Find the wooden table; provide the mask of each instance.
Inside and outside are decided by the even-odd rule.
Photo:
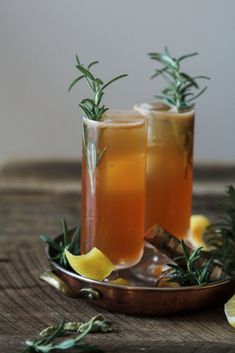
[[[44,254],[44,246],[39,239],[39,235],[44,233],[54,236],[61,231],[60,218],[65,217],[71,227],[79,222],[80,196],[80,167],[78,162],[74,161],[63,163],[51,162],[45,163],[10,163],[3,168],[0,177],[0,353],[14,353],[19,352],[26,338],[32,337],[40,330],[50,324],[55,324],[63,318],[73,321],[84,321],[99,313],[108,318],[113,324],[113,332],[109,334],[93,334],[89,336],[89,342],[97,344],[107,352],[135,353],[140,352],[162,352],[166,353],[175,352],[201,353],[218,352],[235,352],[235,330],[228,325],[222,307],[217,307],[207,311],[167,317],[150,317],[130,316],[113,313],[93,307],[81,299],[73,299],[63,296],[47,285],[39,280],[39,275],[47,266]],[[234,168],[225,168],[223,173],[212,171],[207,173],[204,167],[199,167],[196,171],[194,202],[194,212],[200,212],[217,217],[217,204],[223,197],[224,185],[234,184],[235,178]]]

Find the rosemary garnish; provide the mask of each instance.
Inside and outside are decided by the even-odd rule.
[[[170,281],[177,282],[182,286],[197,285],[204,285],[213,281],[212,274],[214,267],[218,264],[220,269],[222,268],[223,272],[218,274],[217,280],[223,279],[235,274],[235,188],[231,185],[225,189],[228,197],[229,204],[223,204],[221,207],[226,215],[221,217],[222,221],[211,225],[207,229],[204,235],[204,241],[208,248],[205,254],[201,246],[192,252],[188,249],[183,240],[181,240],[183,255],[172,259],[175,263],[168,264],[170,270],[166,271]],[[65,267],[67,266],[67,261],[64,253],[66,248],[75,255],[79,255],[79,241],[80,229],[77,227],[72,237],[71,243],[68,240],[68,232],[67,225],[64,219],[62,219],[63,229],[63,241],[58,243],[46,236],[41,236],[41,239],[50,245],[55,250],[57,254],[54,258]],[[72,329],[73,325],[64,326],[71,329]]]
[[[92,98],[87,98],[83,99],[79,105],[87,119],[95,121],[99,121],[102,119],[103,115],[109,108],[102,104],[101,103],[104,94],[104,90],[110,85],[116,81],[128,75],[127,74],[123,74],[116,77],[105,83],[100,78],[96,77],[92,74],[91,69],[98,61],[91,62],[87,67],[81,63],[77,55],[76,56],[76,67],[80,74],[71,84],[69,87],[69,92],[73,86],[79,82],[84,79],[87,83],[92,92]],[[97,166],[99,162],[107,150],[109,146],[105,146],[101,151],[98,150],[96,144],[98,142],[90,141],[88,135],[88,128],[84,123],[83,128],[83,155],[85,159],[89,175],[91,191],[93,197],[95,189],[94,182],[94,174]]]
[[[81,64],[79,59],[76,54],[76,67],[80,74],[71,84],[69,87],[69,92],[72,87],[80,81],[80,80],[85,79],[92,92],[93,96],[92,98],[87,98],[83,99],[79,105],[81,108],[84,114],[88,119],[97,121],[101,120],[104,113],[109,109],[105,105],[101,105],[101,101],[104,95],[104,91],[109,85],[118,80],[128,75],[127,74],[123,74],[116,77],[106,83],[103,82],[100,78],[94,77],[90,70],[94,65],[98,63],[98,61],[91,62],[86,68],[85,65]]]
[[[196,52],[184,55],[177,58],[172,57],[166,46],[164,52],[149,53],[148,54],[152,60],[155,60],[164,67],[155,70],[155,73],[150,77],[153,78],[161,76],[168,82],[168,86],[162,91],[162,95],[157,95],[156,97],[169,106],[175,107],[180,112],[187,110],[191,110],[194,106],[193,101],[201,95],[208,88],[206,87],[194,95],[193,90],[198,90],[199,86],[197,82],[198,79],[210,79],[206,76],[196,76],[192,77],[181,70],[181,62],[188,58],[198,55]]]
[[[95,346],[87,343],[83,343],[84,338],[86,337],[88,333],[97,332],[95,333],[102,332],[104,333],[112,331],[110,325],[101,315],[97,315],[87,322],[85,323],[67,322],[66,323],[64,319],[59,325],[55,326],[50,326],[42,331],[39,335],[39,338],[29,339],[26,342],[26,346],[21,353],[39,352],[40,353],[49,353],[53,351],[62,350],[67,351],[73,348],[81,352],[102,352],[102,350]],[[71,338],[62,339],[64,335],[69,332],[74,332],[76,333],[75,337]]]
[[[203,263],[200,261],[201,257],[202,247],[200,247],[195,250],[190,254],[183,240],[181,240],[181,244],[183,252],[183,256],[177,257],[173,259],[176,263],[176,264],[167,264],[172,269],[170,272],[170,277],[171,277],[170,281],[178,282],[181,286],[200,285],[204,285],[210,282],[211,264],[212,266],[213,257]],[[177,264],[177,260],[182,264],[182,259],[185,264],[183,265]]]
[[[65,253],[65,249],[69,251],[75,255],[79,255],[80,251],[80,246],[79,242],[80,238],[80,227],[77,227],[73,233],[71,240],[70,242],[69,240],[69,236],[67,224],[64,218],[62,218],[63,236],[63,241],[57,242],[52,239],[47,235],[42,235],[41,234],[40,239],[50,245],[50,247],[54,249],[56,251],[57,255],[55,257],[51,258],[56,261],[61,265],[66,268],[69,266],[68,263]]]
[[[235,188],[231,185],[226,188],[226,192],[228,199],[229,204],[225,205],[226,204],[221,205],[221,208],[225,214],[225,215],[221,217],[221,222],[215,223],[209,226],[208,227],[204,235],[204,240],[207,245],[210,249],[211,254],[218,260],[222,263],[223,269],[224,274],[235,274]]]

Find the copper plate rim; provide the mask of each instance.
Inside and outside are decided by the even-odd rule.
[[[46,256],[54,268],[62,272],[68,276],[76,279],[82,282],[84,282],[90,285],[96,285],[112,289],[116,289],[136,291],[165,292],[172,292],[195,291],[206,290],[208,289],[222,286],[228,283],[235,281],[235,277],[231,277],[230,279],[219,281],[214,282],[210,284],[204,285],[188,286],[176,288],[165,288],[138,286],[118,285],[90,279],[82,276],[74,272],[72,272],[64,268],[54,261],[52,259],[50,255],[50,247],[47,243],[46,248]],[[55,240],[59,237],[57,237],[53,240]]]

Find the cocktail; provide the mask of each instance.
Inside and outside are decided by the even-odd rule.
[[[147,125],[143,116],[133,111],[107,111],[101,121],[92,121],[83,117],[83,153],[82,192],[81,249],[82,253],[86,253],[94,247],[98,248],[108,257],[117,268],[126,268],[134,265],[140,260],[143,250],[145,203],[145,172]]]
[[[106,88],[111,84],[127,75],[120,75],[105,83],[91,72],[91,68],[99,62],[95,61],[86,66],[82,64],[76,55],[76,67],[80,75],[71,83],[69,90],[81,80],[85,80],[92,92],[92,97],[83,99],[79,105],[83,112],[83,148],[82,171],[81,254],[85,254],[94,248],[103,254],[106,258],[116,269],[131,267],[139,261],[143,253],[144,235],[145,200],[145,176],[147,129],[146,119],[139,113],[135,111],[110,111],[108,107],[101,103]]]
[[[146,174],[146,208],[145,229],[147,230],[155,224],[158,224],[179,238],[185,238],[188,234],[190,220],[192,199],[193,146],[194,126],[194,111],[190,111],[179,113],[160,103],[136,105],[136,109],[146,116],[148,121],[148,136],[147,151]]]
[[[148,122],[148,141],[146,171],[146,214],[145,227],[146,231],[153,226],[157,224],[165,229],[180,239],[186,238],[189,233],[192,199],[193,150],[194,122],[194,100],[206,90],[206,86],[196,94],[192,91],[199,89],[198,79],[208,79],[208,77],[202,76],[196,76],[192,77],[181,70],[181,62],[198,54],[192,53],[184,55],[178,58],[172,56],[166,47],[164,52],[150,53],[150,58],[158,62],[162,67],[156,69],[152,78],[161,76],[167,81],[167,86],[162,90],[161,95],[156,96],[158,101],[151,103],[139,104],[135,105],[135,109],[145,115]],[[164,258],[159,261],[160,253],[156,253],[150,261],[150,255],[146,256],[148,259],[143,261],[135,270],[138,275],[139,271],[141,277],[152,276],[156,279],[157,269],[156,264],[164,263]]]
[[[146,177],[147,177],[146,210],[146,230],[157,223],[180,239],[187,237],[189,229],[190,215],[191,215],[193,156],[194,116],[194,101],[198,97],[206,90],[207,86],[195,93],[194,91],[199,89],[199,85],[197,81],[200,79],[209,79],[205,76],[195,76],[193,77],[181,70],[181,65],[184,60],[195,56],[199,53],[195,53],[186,54],[176,58],[170,54],[169,50],[165,47],[165,52],[149,53],[150,58],[160,64],[160,68],[155,69],[152,79],[161,75],[168,85],[162,90],[161,95],[155,96],[159,101],[148,104],[138,104],[134,108],[145,115],[148,121],[148,145]]]

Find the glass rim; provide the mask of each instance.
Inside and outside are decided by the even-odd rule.
[[[146,117],[138,111],[133,109],[132,110],[124,109],[110,109],[103,114],[104,117],[112,116],[113,115],[117,116],[117,118],[124,117],[122,118],[126,120],[125,121],[121,121],[115,122],[115,118],[111,120],[112,119],[103,120],[95,121],[97,120],[92,120],[83,115],[82,118],[83,122],[87,125],[91,125],[99,127],[110,126],[115,127],[136,126],[140,126],[145,123],[146,119]],[[129,117],[130,120],[128,120],[128,115]]]
[[[180,115],[182,116],[190,114],[195,114],[195,109],[191,109],[181,112],[177,111],[175,107],[168,107],[171,109],[166,110],[162,110],[161,111],[160,106],[165,107],[163,106],[167,107],[168,106],[159,101],[145,101],[147,102],[142,102],[134,104],[133,109],[137,111],[141,114],[154,113],[160,113],[163,115],[172,115],[172,116],[176,115]],[[159,103],[159,109],[148,109],[148,107],[155,106],[153,105],[157,106]]]

